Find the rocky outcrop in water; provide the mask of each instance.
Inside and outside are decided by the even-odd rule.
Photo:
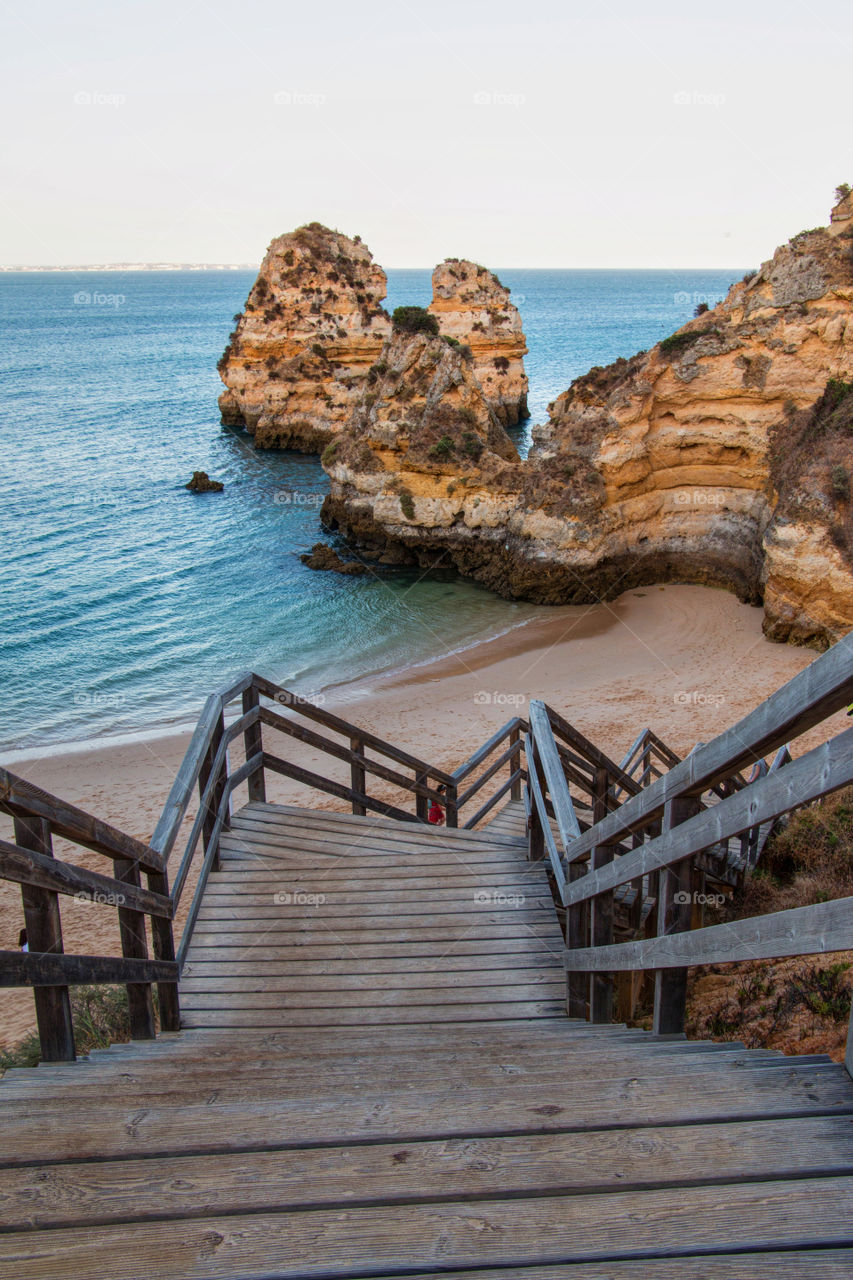
[[[220,492],[224,491],[224,483],[211,479],[205,471],[194,471],[191,481],[184,486],[188,490],[195,493]]]
[[[218,368],[226,388],[218,400],[224,424],[246,427],[260,448],[292,448],[309,452],[321,451],[347,421],[361,395],[364,380],[390,332],[390,319],[381,305],[386,293],[386,277],[362,242],[313,223],[272,241]]]
[[[853,210],[849,194],[834,208],[830,228],[800,233],[752,275],[732,286],[726,300],[650,350],[578,378],[551,406],[547,424],[534,429],[534,449],[523,464],[479,434],[483,452],[476,458],[459,419],[445,425],[438,440],[430,415],[416,414],[409,434],[399,398],[426,352],[412,339],[397,339],[395,396],[384,372],[352,418],[334,455],[323,459],[333,483],[325,514],[358,543],[421,564],[450,565],[506,596],[546,603],[591,602],[649,582],[686,581],[726,586],[751,603],[765,602],[765,631],[770,637],[823,647],[853,627],[853,530],[850,512],[850,478],[853,464]]]
[[[273,240],[218,368],[225,386],[219,400],[223,424],[245,427],[259,447],[320,452],[342,430],[362,397],[367,377],[391,331],[391,319],[381,305],[386,295],[386,276],[363,243],[314,223]],[[522,361],[526,348],[519,315],[506,290],[492,273],[472,263],[448,259],[433,274],[433,300],[430,308],[444,333],[471,348],[487,400],[501,422],[512,425],[526,415],[527,382]]]
[[[514,425],[528,416],[527,401],[528,381],[524,368],[523,358],[527,351],[520,313],[510,300],[510,293],[493,273],[473,262],[457,259],[448,259],[434,269],[432,278],[433,298],[428,311],[438,319],[441,332],[469,346],[472,352],[474,371],[483,388],[486,400],[502,425]]]

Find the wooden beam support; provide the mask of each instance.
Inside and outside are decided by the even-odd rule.
[[[593,899],[590,905],[590,927],[591,945],[595,947],[613,944],[614,899],[612,890]],[[613,973],[599,972],[590,976],[590,1021],[599,1024],[610,1023],[613,1019],[614,979]],[[607,811],[607,794],[610,783],[608,771],[605,767],[597,767],[595,776],[593,796],[594,800],[593,823],[600,821]],[[612,845],[601,845],[594,848],[591,855],[591,868],[596,869],[613,860],[615,850]]]
[[[155,1039],[156,1031],[151,983],[126,983],[128,998],[131,1039]],[[123,956],[129,959],[148,960],[148,949],[144,914],[121,905],[118,909],[119,926]],[[140,872],[137,864],[116,859],[115,864],[116,877],[124,883],[140,888]]]
[[[248,761],[262,752],[262,729],[260,718],[245,729],[244,738],[245,757]],[[266,801],[265,778],[263,764],[247,778],[249,801],[262,803]],[[242,693],[242,708],[245,716],[260,706],[260,696],[256,687],[251,686]]]
[[[33,992],[42,1057],[44,1061],[73,1061],[76,1057],[69,992],[67,985],[36,987]],[[24,883],[21,889],[28,950],[39,953],[62,954],[63,946],[58,896],[55,891]],[[50,823],[42,817],[14,816],[15,841],[21,848],[28,849],[45,859],[53,858]]]
[[[686,858],[673,866],[661,870],[657,906],[657,925],[658,937],[691,930],[693,887],[692,859]],[[687,985],[687,968],[658,970],[655,977],[653,1032],[659,1035],[684,1033]],[[698,798],[690,797],[672,800],[665,805],[663,826],[665,834],[697,814],[702,806]]]

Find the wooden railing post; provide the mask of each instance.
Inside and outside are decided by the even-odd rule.
[[[566,941],[569,952],[589,945],[590,931],[590,915],[588,899],[569,907],[566,914]],[[574,972],[570,970],[567,976],[567,1013],[569,1017],[587,1019],[589,1012],[590,976],[582,972]],[[568,869],[568,884],[573,884],[587,873],[586,865],[576,861],[570,863]],[[571,964],[571,954],[567,961]]]
[[[612,1022],[614,985],[614,979],[612,973],[593,973],[590,982],[590,1021],[594,1023],[607,1023]],[[590,927],[591,945],[595,947],[613,944],[613,891],[596,896],[591,902],[591,916]],[[592,822],[597,824],[607,813],[607,793],[609,785],[609,777],[606,769],[600,767],[595,770],[594,784],[592,796],[593,802]],[[593,871],[613,860],[615,850],[609,845],[594,846],[591,854],[590,865]]]
[[[176,1032],[180,1030],[180,1010],[177,983],[158,982],[158,999],[161,1031]],[[151,922],[154,959],[173,962],[176,958],[172,920],[151,915]],[[168,880],[166,872],[147,872],[147,881],[149,889],[165,896],[169,895]]]
[[[47,1061],[73,1061],[76,1057],[68,986],[38,986],[33,989],[42,1060]],[[22,898],[28,949],[31,953],[63,953],[63,947],[58,894],[50,890],[22,884]],[[15,842],[21,847],[49,857],[53,856],[50,826],[47,820],[37,817],[14,817]]]
[[[131,1039],[155,1039],[156,1031],[151,983],[127,983]],[[118,904],[118,914],[122,953],[125,958],[145,960],[149,958],[144,913]],[[130,886],[141,887],[141,877],[138,863],[128,860],[114,859],[115,877]]]
[[[351,784],[352,790],[366,796],[366,773],[363,763],[351,761]],[[350,739],[350,747],[352,751],[357,753],[363,760],[364,740],[357,736]],[[353,799],[352,804],[352,813],[364,817],[367,813],[367,808]]]
[[[227,770],[227,757],[219,777],[212,788],[210,799],[203,818],[203,845],[206,854],[208,849],[215,825],[217,815],[225,790]],[[224,733],[224,716],[221,709],[199,772],[199,796],[203,797],[209,781],[217,752]],[[221,868],[218,848],[211,865],[211,870],[215,872]],[[226,815],[221,829],[228,829],[231,823]]]
[[[247,761],[262,752],[262,727],[259,720],[245,730],[244,737],[245,756]],[[266,798],[264,769],[262,764],[247,777],[249,802],[265,802]],[[243,715],[247,714],[259,706],[260,696],[257,687],[252,685],[243,692],[242,699]]]
[[[545,836],[542,818],[531,787],[530,806],[530,815],[528,833],[528,860],[533,861],[542,861],[545,857]],[[531,735],[529,740],[528,761],[528,772],[529,776],[535,775],[535,779],[538,784],[540,793],[544,801],[546,793],[546,786],[535,743]]]
[[[510,731],[509,745],[516,748],[509,760],[509,766],[511,775],[519,770],[521,757],[521,729],[517,726]],[[519,801],[522,797],[522,784],[520,776],[512,784],[510,791],[510,801]]]
[[[416,815],[421,822],[428,822],[428,798],[415,792],[415,809]],[[417,785],[427,786],[430,778],[426,772],[415,772],[415,781]]]
[[[449,828],[458,828],[458,788],[456,784],[446,786],[446,826]]]
[[[657,926],[658,936],[691,930],[693,890],[692,859],[686,858],[681,862],[660,871],[658,893]],[[654,1034],[681,1034],[684,1030],[688,971],[686,967],[656,971],[653,1022]],[[697,814],[701,809],[701,801],[696,797],[683,797],[667,802],[664,809],[663,832],[667,832]]]

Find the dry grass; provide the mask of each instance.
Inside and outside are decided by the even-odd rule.
[[[75,1041],[78,1057],[86,1056],[93,1049],[106,1048],[112,1043],[124,1043],[130,1041],[130,1032],[127,993],[123,986],[79,986],[71,989],[72,1016]],[[38,1034],[33,1033],[7,1051],[0,1051],[0,1074],[12,1068],[37,1066],[41,1059]],[[156,1015],[156,989],[154,993]]]
[[[719,1040],[742,1040],[747,1046],[775,1048],[790,1054],[824,1052],[840,1061],[844,1054],[853,982],[853,953],[709,967],[691,973],[688,1002],[688,1035]],[[731,920],[765,914],[853,895],[853,788],[848,788],[794,813],[768,843],[758,869],[718,918]]]

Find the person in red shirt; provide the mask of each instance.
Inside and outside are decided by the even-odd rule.
[[[428,823],[435,825],[443,825],[445,821],[445,815],[443,809],[436,799],[432,799],[428,813]],[[438,789],[443,794],[445,788],[442,787]]]

